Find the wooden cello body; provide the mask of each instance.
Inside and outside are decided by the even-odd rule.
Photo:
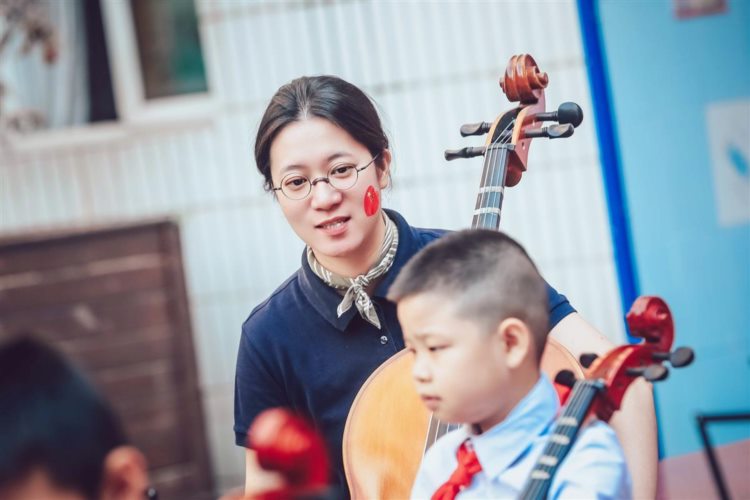
[[[407,498],[423,455],[431,443],[447,430],[448,426],[433,419],[416,394],[411,377],[412,357],[403,350],[381,365],[369,378],[360,390],[350,410],[343,437],[343,459],[349,488],[352,498],[376,499]],[[547,74],[540,72],[531,55],[512,56],[499,85],[511,101],[518,102],[518,106],[498,116],[493,123],[479,123],[462,126],[461,134],[465,136],[487,134],[486,146],[446,152],[446,160],[484,155],[484,168],[472,224],[473,228],[498,229],[504,188],[518,183],[525,169],[531,140],[538,137],[557,138],[570,136],[582,119],[580,108],[572,103],[566,103],[554,112],[545,112],[544,89],[548,83]],[[542,360],[542,370],[552,378],[562,369],[570,370],[581,377],[583,371],[576,359],[558,343],[549,338]],[[542,121],[559,121],[556,125],[541,127]]]

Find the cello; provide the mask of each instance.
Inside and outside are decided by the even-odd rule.
[[[654,296],[641,296],[636,299],[626,317],[631,336],[643,339],[639,344],[622,345],[611,350],[600,358],[590,354],[581,355],[581,361],[587,368],[584,378],[573,383],[573,374],[561,372],[555,380],[567,379],[572,389],[551,433],[547,443],[529,476],[519,498],[525,500],[544,500],[547,496],[555,473],[574,444],[578,432],[590,413],[606,423],[620,406],[626,390],[635,379],[642,377],[651,382],[663,381],[668,375],[668,370],[663,363],[668,361],[675,369],[690,365],[694,359],[693,349],[683,346],[671,352],[674,335],[674,324],[668,305],[661,298]]]
[[[343,460],[349,488],[352,498],[407,498],[423,455],[438,438],[455,427],[433,418],[425,408],[416,393],[411,378],[412,358],[404,349],[386,361],[372,374],[361,388],[350,409],[343,436]],[[487,134],[485,146],[445,151],[446,160],[484,156],[483,170],[471,227],[498,230],[505,186],[511,187],[519,183],[527,165],[530,143],[535,138],[568,138],[584,118],[580,107],[573,103],[564,103],[556,111],[546,112],[544,91],[548,83],[548,75],[540,71],[532,56],[523,54],[511,58],[499,83],[507,98],[518,105],[496,117],[495,121],[463,125],[460,130],[462,137]],[[583,371],[575,357],[551,337],[547,342],[541,363],[543,371],[553,378],[559,370],[567,369],[582,377]],[[544,121],[558,122],[549,126],[541,126]]]

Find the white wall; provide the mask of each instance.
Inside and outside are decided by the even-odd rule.
[[[511,107],[496,84],[511,54],[531,52],[551,80],[546,99],[551,109],[567,99],[578,102],[588,116],[570,140],[533,142],[528,171],[519,186],[506,190],[502,227],[523,242],[551,284],[567,295],[582,314],[615,341],[624,337],[591,109],[574,1],[496,2],[311,2],[287,4],[233,0],[200,0],[199,7],[204,51],[216,105],[211,113],[140,124],[120,124],[68,132],[47,141],[43,135],[20,151],[0,148],[0,233],[52,227],[79,226],[168,214],[180,221],[198,361],[212,460],[220,488],[242,483],[242,451],[233,445],[233,376],[240,326],[252,307],[298,266],[302,246],[284,222],[271,197],[263,192],[252,156],[252,140],[264,106],[278,86],[301,74],[335,73],[365,88],[378,102],[393,144],[395,188],[385,196],[385,205],[401,211],[415,226],[458,228],[469,226],[481,169],[481,158],[445,163],[443,149],[482,144],[482,138],[462,139],[457,131],[462,123],[490,120]]]

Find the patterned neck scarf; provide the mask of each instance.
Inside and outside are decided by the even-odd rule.
[[[384,240],[381,246],[377,264],[366,273],[353,278],[345,277],[335,274],[322,266],[315,257],[311,248],[307,246],[307,259],[312,271],[328,285],[338,290],[346,290],[343,299],[336,309],[339,318],[354,304],[363,318],[381,330],[380,322],[371,300],[366,291],[367,287],[376,279],[386,273],[392,266],[398,245],[398,231],[395,223],[384,213],[383,215],[386,227]]]

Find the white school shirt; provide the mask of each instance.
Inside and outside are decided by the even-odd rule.
[[[559,400],[553,385],[544,374],[528,394],[523,398],[503,421],[481,434],[474,434],[468,425],[446,434],[429,449],[420,466],[411,494],[414,499],[428,499],[451,476],[457,465],[456,453],[459,446],[468,439],[476,452],[482,470],[474,476],[469,486],[459,492],[456,499],[512,499],[518,497],[531,471],[548,440],[559,408]],[[631,482],[622,450],[614,432],[606,423],[596,420],[579,431],[576,441],[556,472],[548,493],[548,499],[632,499]]]

